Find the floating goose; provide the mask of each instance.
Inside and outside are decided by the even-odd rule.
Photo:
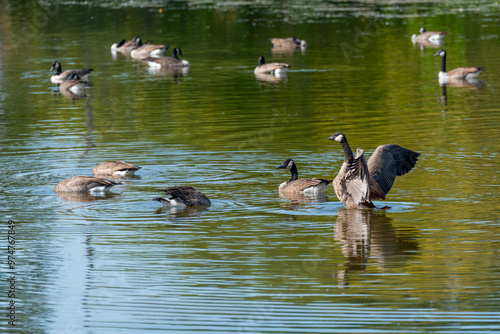
[[[148,42],[137,48],[132,50],[130,54],[132,58],[133,58],[137,60],[141,60],[147,57],[161,57],[169,46],[152,44]]]
[[[397,176],[403,175],[410,171],[415,165],[420,154],[394,144],[378,146],[367,162],[364,156],[364,150],[358,147],[355,158],[343,132],[337,132],[326,139],[338,141],[343,147],[345,158],[344,162],[338,174],[333,182],[333,187],[338,198],[347,209],[354,209],[375,208],[371,200],[378,199],[385,200],[385,196],[390,190]]]
[[[463,80],[470,81],[473,83],[477,82],[478,76],[484,71],[484,67],[464,67],[456,68],[447,72],[446,69],[446,51],[443,49],[437,52],[434,56],[440,56],[442,59],[441,68],[439,74],[439,82],[441,85],[448,84],[449,81],[456,80]]]
[[[168,199],[159,197],[153,199],[161,203],[166,207],[179,206],[211,206],[211,201],[204,194],[198,191],[194,188],[190,186],[178,186],[164,189],[165,194],[172,196]]]
[[[284,63],[265,63],[265,59],[262,55],[259,58],[259,66],[255,67],[254,74],[263,74],[267,73],[269,74],[273,74],[276,76],[286,76],[288,68],[290,67],[288,64]]]
[[[64,95],[67,96],[66,92],[68,92],[72,94],[75,98],[80,97],[84,97],[85,95],[84,89],[86,85],[86,83],[81,80],[77,73],[72,73],[69,78],[61,83],[59,87],[60,92]]]
[[[124,161],[111,161],[109,162],[104,162],[100,164],[93,168],[92,174],[96,175],[120,177],[131,176],[138,170],[142,168],[138,166],[133,165]]]
[[[55,192],[81,192],[100,193],[104,193],[109,191],[111,187],[121,184],[121,182],[114,181],[103,178],[100,178],[88,176],[75,176],[64,180],[57,184],[54,189]]]
[[[300,48],[306,48],[308,43],[304,40],[297,39],[296,37],[291,37],[289,38],[271,38],[270,41],[273,45],[274,47],[281,48],[287,48],[291,49]]]
[[[124,53],[130,53],[132,50],[142,46],[141,36],[137,36],[132,39],[133,40],[127,41],[125,39],[118,43],[114,43],[111,47],[111,51],[119,52]]]
[[[424,27],[423,26],[420,30],[420,35],[414,34],[410,37],[413,43],[430,43],[433,45],[438,45],[442,44],[442,42],[447,33],[448,32],[438,31],[426,31]]]
[[[291,178],[287,181],[280,184],[279,189],[279,193],[302,193],[306,195],[324,193],[326,189],[326,185],[333,181],[319,178],[315,178],[309,179],[307,178],[299,179],[298,174],[298,170],[295,163],[292,159],[285,159],[277,168],[282,168],[287,169],[291,171]]]
[[[147,57],[141,60],[148,62],[149,66],[153,68],[172,67],[187,67],[190,65],[188,61],[183,59],[183,60],[179,59],[178,56],[179,55],[183,56],[181,49],[176,47],[172,51],[172,57],[163,56],[165,57]]]
[[[66,80],[70,78],[72,74],[76,73],[79,77],[81,81],[85,82],[89,82],[89,78],[88,77],[90,73],[94,69],[73,69],[67,70],[63,72],[62,69],[61,65],[59,61],[55,60],[52,64],[50,71],[52,71],[56,68],[56,74],[52,76],[51,77],[51,82],[55,84],[59,84]]]

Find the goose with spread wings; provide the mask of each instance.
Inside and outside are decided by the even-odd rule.
[[[343,147],[345,158],[344,162],[338,174],[334,180],[333,185],[336,195],[346,208],[351,209],[357,209],[376,208],[371,200],[380,199],[385,200],[385,196],[393,186],[396,176],[402,176],[411,170],[416,164],[419,153],[404,148],[395,144],[384,145],[378,146],[367,162],[364,156],[364,150],[360,148],[357,149],[355,158],[343,132],[337,132],[326,139],[338,141]]]

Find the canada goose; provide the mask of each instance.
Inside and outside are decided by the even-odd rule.
[[[462,67],[456,68],[447,72],[446,69],[446,51],[443,49],[437,52],[434,56],[439,56],[442,58],[441,67],[439,74],[439,82],[441,85],[446,84],[450,81],[454,80],[458,80],[477,81],[477,77],[484,71],[484,67]]]
[[[273,45],[274,47],[283,48],[303,48],[307,47],[307,42],[304,40],[297,39],[294,35],[294,37],[286,38],[272,38],[269,40]]]
[[[137,36],[132,39],[133,40],[127,41],[125,39],[118,43],[114,43],[111,47],[111,51],[114,51],[124,53],[128,53],[132,51],[132,50],[142,46],[142,41],[140,36]]]
[[[69,91],[72,94],[76,96],[74,97],[84,97],[85,95],[84,90],[86,83],[81,80],[77,73],[72,73],[69,78],[61,83],[59,87],[60,92],[64,94],[65,93]]]
[[[68,80],[73,73],[76,73],[79,77],[81,81],[85,82],[89,82],[89,78],[88,77],[90,73],[94,69],[75,69],[67,70],[63,72],[62,69],[60,62],[56,60],[52,63],[50,71],[52,71],[56,68],[56,74],[52,76],[51,77],[51,82],[55,84],[59,84],[63,82],[64,80]]]
[[[148,62],[149,66],[154,68],[171,67],[186,67],[190,65],[188,61],[179,59],[178,56],[179,55],[183,56],[181,49],[176,47],[172,51],[172,57],[163,56],[165,57],[147,57],[141,60]]]
[[[190,186],[179,186],[175,187],[170,187],[159,191],[164,191],[166,195],[172,196],[168,199],[159,197],[153,199],[161,203],[166,207],[177,206],[211,206],[211,201],[204,194],[198,191],[194,188]]]
[[[81,192],[100,193],[104,193],[110,190],[111,187],[121,184],[121,182],[114,181],[103,178],[100,178],[88,176],[75,176],[64,180],[57,184],[54,189],[55,192]]]
[[[338,174],[333,182],[333,187],[338,198],[346,208],[353,209],[374,208],[373,199],[380,199],[385,200],[385,196],[390,190],[397,176],[403,175],[410,171],[415,165],[420,154],[394,144],[378,146],[367,162],[364,156],[364,150],[360,148],[357,149],[355,158],[344,134],[339,131],[326,139],[338,141],[343,147],[345,158],[344,162]]]
[[[138,170],[142,168],[138,166],[133,165],[124,161],[110,161],[108,162],[104,162],[100,164],[93,168],[92,174],[96,175],[120,177],[131,176]]]
[[[254,74],[262,74],[266,73],[273,74],[277,76],[283,76],[287,74],[287,71],[290,66],[288,64],[282,63],[265,63],[265,59],[262,55],[259,58],[259,66],[255,67]]]
[[[411,37],[412,42],[415,43],[429,43],[429,42],[434,45],[438,45],[443,43],[442,42],[447,33],[448,32],[438,31],[426,31],[424,27],[423,26],[420,30],[420,34],[413,34]]]
[[[295,163],[292,159],[285,159],[276,169],[282,168],[287,169],[291,171],[291,178],[287,181],[280,184],[279,189],[279,193],[302,193],[307,195],[312,194],[324,193],[326,189],[326,185],[333,181],[319,178],[315,178],[309,179],[307,178],[299,179],[298,174],[298,170]]]
[[[147,57],[159,57],[163,56],[165,50],[169,48],[169,46],[152,44],[148,42],[137,48],[132,50],[130,54],[132,58],[139,60],[141,60]]]

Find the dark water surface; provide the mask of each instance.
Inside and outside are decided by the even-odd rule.
[[[496,2],[338,2],[258,1],[89,2],[3,1],[0,18],[0,111],[2,225],[0,242],[3,278],[9,278],[13,271],[8,264],[8,219],[15,221],[16,327],[8,325],[9,281],[2,282],[0,331],[16,333],[94,333],[193,332],[232,333],[500,333],[500,219],[499,210],[500,88],[500,9]],[[385,203],[392,209],[367,211],[344,209],[330,186],[324,201],[292,200],[278,196],[278,185],[290,176],[276,167],[285,158],[295,159],[302,177],[334,178],[344,159],[340,144],[324,139],[339,130],[346,134],[353,148],[363,147],[368,155],[380,144],[394,143],[422,153],[415,170],[397,180]],[[52,189],[60,180],[77,175],[89,175],[96,164],[110,160],[124,160],[144,167],[106,198],[57,196]],[[180,48],[191,66],[186,73],[153,72],[137,61],[110,53],[111,44],[137,35],[161,43]],[[448,51],[448,69],[461,66],[486,66],[479,85],[439,87],[437,79],[441,58],[432,56],[439,48],[418,48],[409,39],[421,27],[448,31],[443,47]],[[169,211],[153,200],[163,187],[190,184],[208,195],[214,204],[205,211]],[[94,68],[85,97],[75,100],[64,97],[50,80],[50,64],[57,58],[64,68]],[[259,81],[253,74],[259,56],[291,65],[287,80]],[[288,53],[272,50],[268,38],[296,36],[309,42],[307,49]]]

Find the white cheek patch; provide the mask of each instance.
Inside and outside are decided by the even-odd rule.
[[[293,165],[293,161],[290,161],[287,166],[286,169],[291,170]]]

